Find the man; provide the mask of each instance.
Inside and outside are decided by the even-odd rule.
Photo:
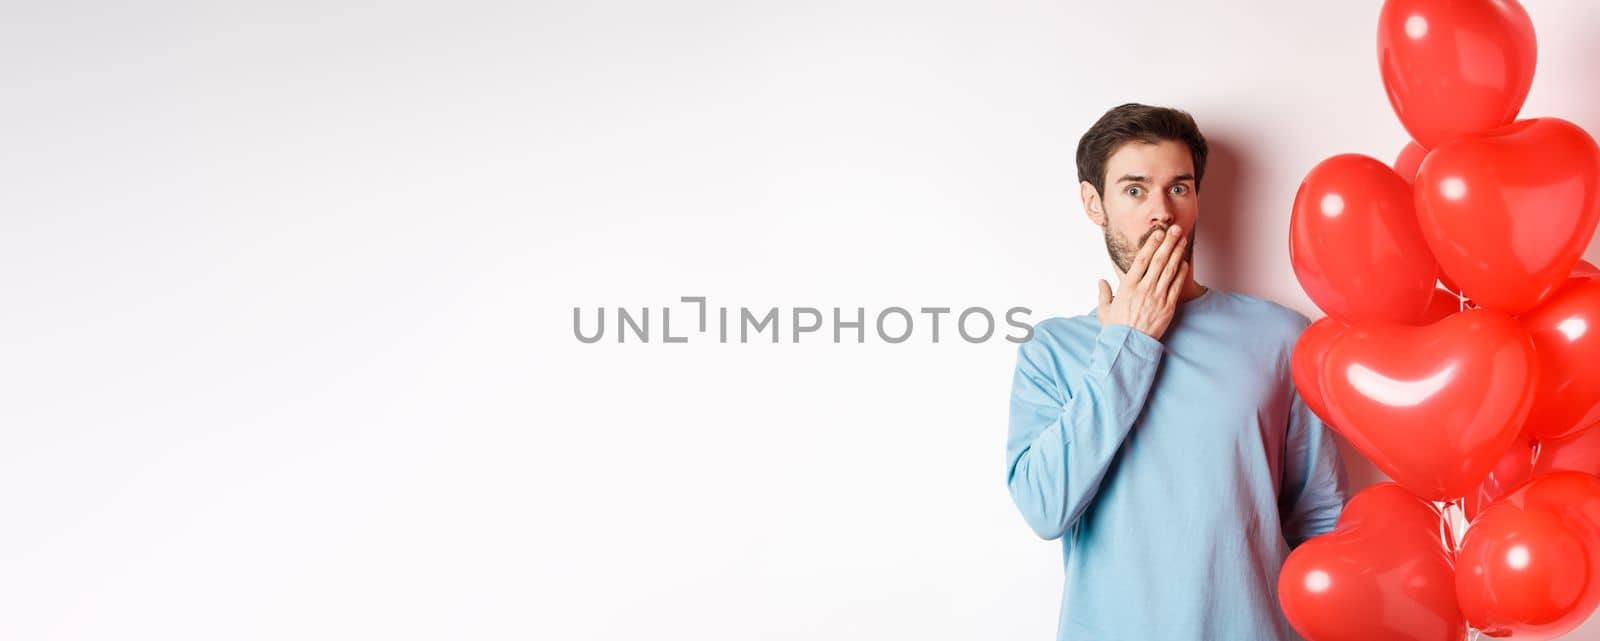
[[[1057,638],[1078,641],[1273,640],[1296,639],[1277,603],[1276,581],[1283,561],[1292,547],[1332,528],[1347,496],[1345,478],[1331,434],[1294,391],[1289,368],[1292,345],[1309,322],[1299,313],[1257,298],[1201,286],[1193,279],[1191,237],[1200,217],[1199,194],[1208,148],[1192,117],[1181,111],[1129,103],[1108,111],[1080,140],[1077,157],[1082,204],[1090,220],[1103,229],[1107,249],[1120,279],[1116,291],[1100,280],[1098,308],[1081,316],[1043,320],[1030,341],[1020,346],[1011,399],[1007,449],[1009,490],[1027,522],[1043,539],[1062,539],[1065,581]]]

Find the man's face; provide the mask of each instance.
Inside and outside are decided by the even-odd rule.
[[[1097,196],[1092,185],[1086,182],[1081,187],[1085,207],[1092,221],[1104,228],[1107,250],[1120,272],[1126,273],[1145,240],[1156,230],[1178,225],[1190,240],[1184,256],[1191,264],[1194,247],[1193,234],[1199,216],[1199,201],[1195,186],[1192,158],[1186,144],[1178,141],[1164,140],[1154,144],[1132,141],[1123,144],[1113,152],[1106,165],[1105,193]]]

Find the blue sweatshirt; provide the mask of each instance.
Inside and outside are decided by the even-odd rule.
[[[1031,340],[1020,346],[1013,385],[1007,446],[1007,483],[1015,504],[1038,537],[1061,540],[1065,578],[1057,639],[1080,641],[1264,641],[1297,639],[1278,606],[1276,583],[1282,563],[1293,546],[1332,528],[1349,492],[1331,432],[1301,401],[1290,378],[1290,350],[1309,321],[1297,312],[1257,298],[1211,289],[1180,305],[1161,341],[1124,325],[1101,326],[1095,313],[1040,322]]]

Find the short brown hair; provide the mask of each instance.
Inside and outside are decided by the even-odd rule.
[[[1127,103],[1108,110],[1080,139],[1077,149],[1076,160],[1080,181],[1090,182],[1103,197],[1106,175],[1106,165],[1112,154],[1126,142],[1135,141],[1152,144],[1166,139],[1184,143],[1189,149],[1193,160],[1195,188],[1198,192],[1204,171],[1208,149],[1205,140],[1192,116],[1183,110],[1132,103]]]

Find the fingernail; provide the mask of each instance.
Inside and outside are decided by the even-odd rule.
[[[1180,226],[1175,225],[1170,228],[1172,234],[1181,234],[1182,230]]]

